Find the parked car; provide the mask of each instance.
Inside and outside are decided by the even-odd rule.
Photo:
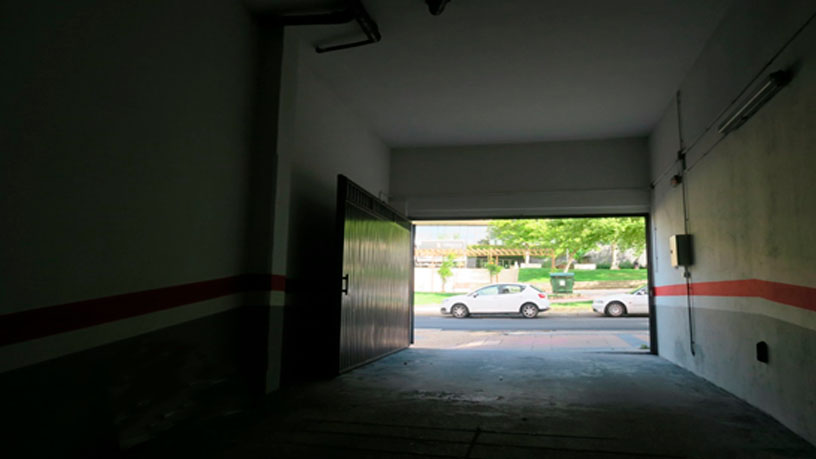
[[[629,293],[611,295],[593,300],[593,310],[599,313],[612,317],[618,317],[630,314],[649,314],[648,295],[648,286],[643,286]]]
[[[441,313],[451,315],[456,318],[465,318],[475,313],[519,313],[526,318],[534,318],[541,312],[550,309],[547,294],[529,284],[513,283],[501,283],[484,286],[466,295],[453,296],[444,300],[442,304]]]

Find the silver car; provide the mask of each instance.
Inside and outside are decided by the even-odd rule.
[[[643,286],[629,293],[611,295],[593,300],[593,310],[599,313],[612,317],[620,317],[629,314],[649,314],[648,290],[648,286]]]
[[[484,286],[466,295],[461,295],[448,298],[442,302],[441,314],[449,314],[456,318],[464,318],[473,313],[519,313],[526,318],[534,318],[541,312],[551,308],[546,294],[530,284],[513,283],[501,283]]]

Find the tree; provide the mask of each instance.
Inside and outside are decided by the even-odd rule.
[[[566,218],[549,220],[547,234],[551,245],[559,254],[564,253],[568,259],[563,271],[568,272],[573,263],[586,252],[595,248],[600,243],[604,241],[606,230],[599,220],[594,218]]]
[[[525,248],[525,263],[529,263],[530,249],[532,248],[546,245],[548,241],[547,232],[547,220],[539,219],[522,219],[518,220],[494,220],[489,223],[488,230],[491,239],[500,240],[505,246],[521,248]],[[554,265],[554,256],[552,262]]]
[[[645,226],[643,220],[638,217],[618,217],[614,218],[609,218],[599,219],[599,223],[607,234],[606,238],[601,242],[608,242],[610,246],[612,259],[610,269],[619,269],[618,250],[624,251],[628,249],[634,249],[638,257],[642,254],[645,249]]]
[[[452,269],[455,265],[455,256],[452,254],[448,254],[443,261],[440,267],[437,272],[442,280],[442,291],[445,292],[445,285],[447,281],[453,274]]]
[[[495,220],[490,222],[488,229],[491,238],[501,240],[504,245],[511,247],[522,247],[528,250],[534,247],[550,248],[554,250],[553,269],[555,265],[555,257],[563,254],[568,259],[563,271],[567,272],[575,261],[585,253],[595,248],[600,244],[611,244],[613,256],[613,265],[616,270],[618,265],[617,256],[618,250],[626,250],[632,248],[640,255],[645,248],[645,233],[643,221],[638,217],[616,217],[612,218],[577,218],[555,219]]]
[[[497,276],[503,268],[500,264],[490,262],[490,263],[485,264],[485,268],[489,271],[491,282],[497,282],[498,280]]]
[[[570,219],[540,219],[498,220],[492,221],[489,226],[489,233],[492,238],[501,240],[505,245],[512,247],[522,247],[528,249],[532,247],[544,247],[554,249],[552,264],[555,266],[555,258],[561,254],[566,254],[567,262],[563,271],[567,272],[576,259],[583,253],[596,247],[602,239],[603,228],[596,222],[600,219],[582,218]]]
[[[499,239],[505,246],[512,247],[519,247],[528,248],[543,245],[548,242],[547,232],[548,226],[548,220],[540,219],[521,219],[517,220],[494,220],[489,223],[488,230],[491,239]]]

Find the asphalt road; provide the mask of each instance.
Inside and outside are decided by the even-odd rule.
[[[415,328],[423,328],[451,330],[494,331],[533,330],[549,331],[568,330],[607,330],[644,331],[648,330],[648,317],[635,317],[609,318],[600,316],[596,317],[553,317],[543,313],[535,319],[526,319],[519,317],[485,316],[457,319],[450,317],[416,315],[415,320]]]

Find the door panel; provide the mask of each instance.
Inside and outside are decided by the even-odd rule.
[[[511,293],[502,295],[501,304],[501,308],[503,312],[518,312],[523,301],[521,294],[515,293]]]
[[[512,312],[518,312],[524,301],[520,288],[513,284],[509,284],[502,287],[508,292],[500,294],[500,298],[497,304],[501,312],[511,313]]]
[[[470,310],[475,313],[490,312],[494,311],[496,306],[496,302],[498,298],[498,288],[494,286],[481,289],[478,291],[478,295],[470,301],[471,306]]]
[[[634,296],[632,301],[631,308],[630,312],[639,314],[643,314],[648,313],[648,295],[644,293]]]
[[[345,371],[410,345],[412,330],[412,305],[411,284],[413,272],[412,261],[411,222],[342,175],[338,183],[338,229],[342,236],[340,311],[338,371]]]

